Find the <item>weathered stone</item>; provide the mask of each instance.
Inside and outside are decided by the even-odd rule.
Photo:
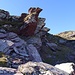
[[[17,37],[13,39],[10,40],[16,43],[15,44],[19,43],[21,41],[22,40],[18,37]],[[13,35],[13,37],[14,37],[14,36]],[[22,43],[21,42],[21,44],[22,44]]]
[[[0,40],[0,50],[1,52],[5,52],[7,48],[8,48],[14,44],[14,43],[8,40]]]
[[[19,48],[18,50],[16,47],[13,48],[16,53],[22,55],[22,56],[28,56],[27,52],[26,52],[26,49],[23,49],[21,48],[21,49]],[[20,49],[20,50],[19,50]],[[22,51],[21,51],[22,50]]]
[[[46,27],[44,27],[45,25],[45,18],[40,18],[38,17],[40,12],[43,10],[40,8],[31,7],[28,11],[28,14],[24,13],[21,14],[21,16],[16,16],[8,15],[10,14],[6,11],[2,10],[0,10],[0,28],[3,28],[1,29],[0,30],[0,51],[8,55],[9,57],[10,55],[9,61],[10,59],[10,65],[8,66],[17,68],[18,66],[19,65],[25,63],[29,61],[40,61],[44,60],[43,61],[55,64],[58,63],[65,61],[65,62],[70,61],[74,61],[75,57],[74,57],[75,55],[72,49],[73,48],[69,47],[71,48],[71,50],[68,49],[68,45],[69,46],[73,46],[74,47],[73,49],[75,49],[75,41],[71,41],[67,40],[67,42],[63,41],[64,40],[58,39],[58,38],[56,35],[54,39],[52,34],[50,37],[48,33],[47,33],[50,29]],[[57,71],[52,68],[51,67],[51,71],[45,71],[45,67],[43,67],[44,69],[40,69],[40,71],[39,72],[43,75],[49,74],[53,74],[57,72]],[[74,38],[75,34],[75,32],[72,32],[72,35],[70,32],[70,36],[69,34],[68,38]],[[44,38],[45,41],[42,41],[42,39],[43,35],[45,39],[46,37],[46,41]],[[35,67],[37,71],[39,68],[38,66]],[[33,71],[36,70],[33,68],[29,68]],[[40,74],[35,72],[34,74],[36,75]],[[20,36],[21,38],[18,37],[18,35],[22,35]],[[50,51],[52,50],[56,51],[56,52]],[[26,69],[31,73],[33,73],[29,71],[29,69]],[[64,47],[63,50],[60,48]],[[60,50],[62,51],[57,51],[55,50]],[[61,53],[62,55],[60,59],[60,57]],[[24,38],[24,40],[20,39],[23,38]],[[63,44],[66,43],[66,46]],[[45,57],[47,59],[44,59]],[[5,71],[4,71],[5,73],[7,72]],[[29,37],[24,37],[27,36]],[[64,58],[63,56],[64,54]],[[41,58],[42,56],[42,60]],[[11,31],[13,32],[10,32]],[[13,33],[14,32],[16,33]],[[44,55],[44,58],[43,57]]]
[[[18,21],[19,17],[20,16],[11,16],[12,22]]]
[[[11,59],[12,59],[10,63],[8,66],[11,66],[11,62],[13,64],[12,67],[16,67],[17,65],[17,68],[19,64],[22,64],[20,63],[18,64],[14,63],[14,65],[12,60],[16,58],[19,58],[17,59],[21,58],[22,60],[21,61],[23,64],[23,59],[25,63],[27,59],[28,62],[30,59],[30,57],[29,56],[26,48],[27,44],[26,42],[18,37],[18,35],[12,32],[10,32],[6,33],[8,32],[4,33],[6,31],[1,31],[1,33],[6,35],[7,36],[1,39],[0,40],[0,51],[6,54],[6,55],[10,55],[10,59],[8,57],[7,59],[9,60],[8,63],[10,60]],[[16,55],[13,55],[14,54]],[[21,57],[20,58],[20,56],[21,56]],[[24,58],[24,56],[25,56],[25,57]],[[14,58],[13,59],[13,57],[14,57]]]
[[[3,67],[0,67],[0,75],[3,75],[1,74],[6,75],[4,74],[8,75],[6,74],[11,75],[16,73],[16,69]]]
[[[37,29],[36,27],[35,34],[40,37],[41,37],[45,35],[46,35],[46,34],[50,29],[46,27],[44,27],[45,25],[44,20],[45,22],[45,18],[38,18]]]
[[[40,48],[42,46],[42,42],[40,37],[34,36],[27,40],[27,43],[32,44],[33,44],[38,48]]]
[[[36,30],[38,18],[39,13],[43,10],[39,8],[31,8],[28,10],[29,14],[24,18],[24,22],[28,24],[27,25],[26,28],[24,28],[20,30],[20,34],[27,36],[31,36],[34,35],[35,30]]]
[[[28,10],[29,14],[35,14],[35,20],[37,21],[39,14],[42,10],[41,8],[37,7],[38,8],[32,7]]]
[[[45,25],[45,22],[44,24],[38,25],[37,26],[36,31],[35,29],[35,34],[39,33],[41,30]]]
[[[52,50],[56,51],[58,48],[57,44],[53,43],[46,43]]]
[[[13,39],[17,37],[18,35],[12,32],[8,32],[10,33],[7,33],[7,38],[9,39]]]
[[[41,30],[40,32],[36,34],[36,36],[41,37],[45,36],[47,33],[47,32]]]
[[[4,10],[0,9],[0,19],[5,19],[6,17],[6,20],[9,16],[9,12]]]
[[[6,38],[7,35],[5,30],[4,29],[0,29],[0,39],[2,39]]]
[[[50,28],[44,27],[40,30],[47,32],[51,29],[48,29]]]
[[[45,22],[46,19],[44,18],[39,18],[38,21],[39,26],[40,25]]]
[[[28,52],[31,57],[33,57],[33,61],[40,62],[42,62],[42,60],[38,52],[38,50],[33,46],[35,45],[29,44],[27,47]]]
[[[37,23],[36,22],[32,23],[34,22],[30,23],[28,23],[28,24],[25,29],[24,27],[21,31],[20,29],[20,34],[24,35],[25,36],[30,36],[34,35],[34,32],[37,26]]]
[[[7,35],[3,33],[0,33],[0,39],[6,38]]]
[[[19,19],[19,21],[22,21],[22,23],[24,19],[27,15],[27,13],[22,13]]]
[[[0,18],[5,18],[7,16],[5,14],[1,13],[0,14]]]
[[[9,45],[7,46],[12,46],[14,43],[11,41],[7,40],[5,42]]]
[[[54,67],[48,64],[41,62],[28,62],[28,63],[20,65],[18,68],[18,69],[21,73],[26,74],[33,75],[31,74],[38,75],[69,75],[69,74],[65,72]]]
[[[45,25],[44,20],[45,22],[45,18],[38,18],[39,14],[42,10],[41,8],[37,7],[38,8],[32,7],[28,10],[28,14],[26,13],[22,13],[21,16],[19,16],[9,15],[9,12],[8,12],[4,10],[0,10],[0,15],[1,19],[0,17],[1,23],[4,25],[0,25],[3,26],[1,27],[7,30],[8,31],[12,31],[20,35],[29,36],[31,36],[35,34],[39,31],[41,30],[39,29],[42,29]],[[3,23],[5,22],[6,24]],[[17,25],[16,26],[16,24],[17,24]],[[14,28],[14,29],[13,30],[13,28]]]

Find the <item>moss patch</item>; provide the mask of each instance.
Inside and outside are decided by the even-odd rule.
[[[4,53],[0,52],[0,66],[3,67],[7,66],[7,59]]]
[[[17,32],[19,29],[23,24],[23,22],[13,21],[14,22],[7,20],[2,20],[4,21],[0,21],[0,28],[4,28],[5,30],[10,31]],[[9,27],[4,27],[4,25],[12,25],[12,27],[11,27],[7,28]]]
[[[50,64],[54,65],[58,63],[68,62],[69,61],[68,56],[69,55],[71,55],[74,51],[68,47],[62,44],[59,44],[59,41],[60,39],[67,40],[62,38],[61,37],[49,34],[48,35],[47,33],[46,38],[48,41],[49,42],[51,42],[57,44],[58,48],[58,49],[54,51],[52,50],[51,49],[51,48],[45,45],[42,46],[40,53],[41,56],[43,61]],[[46,43],[46,42],[45,41],[45,43]]]

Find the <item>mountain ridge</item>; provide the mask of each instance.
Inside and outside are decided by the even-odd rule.
[[[57,35],[68,40],[75,40],[75,31],[64,31],[66,32],[62,32],[58,34]]]

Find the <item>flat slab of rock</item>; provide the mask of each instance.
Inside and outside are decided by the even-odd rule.
[[[35,49],[37,48],[33,46],[35,45],[29,44],[27,47],[28,52],[29,54],[33,59],[33,61],[39,62],[43,62],[42,61],[40,54],[39,54],[37,49]]]
[[[21,73],[16,69],[4,67],[0,67],[0,75],[24,75]]]

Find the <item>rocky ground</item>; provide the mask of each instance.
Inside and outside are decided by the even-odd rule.
[[[71,62],[75,63],[75,51],[74,53],[75,47],[75,31],[68,31],[55,35],[48,33],[48,32],[50,29],[46,27],[45,26],[45,18],[42,18],[38,17],[40,12],[43,10],[40,8],[32,8],[32,7],[28,10],[28,14],[26,13],[22,13],[21,16],[13,16],[7,11],[0,9],[0,67],[0,75],[69,75],[69,73],[65,73],[68,71],[65,72],[54,67],[54,64],[55,65],[63,63]],[[28,62],[31,61],[33,62]],[[51,66],[52,64],[53,66]],[[47,63],[49,64],[46,64]],[[6,68],[7,67],[9,68]]]

